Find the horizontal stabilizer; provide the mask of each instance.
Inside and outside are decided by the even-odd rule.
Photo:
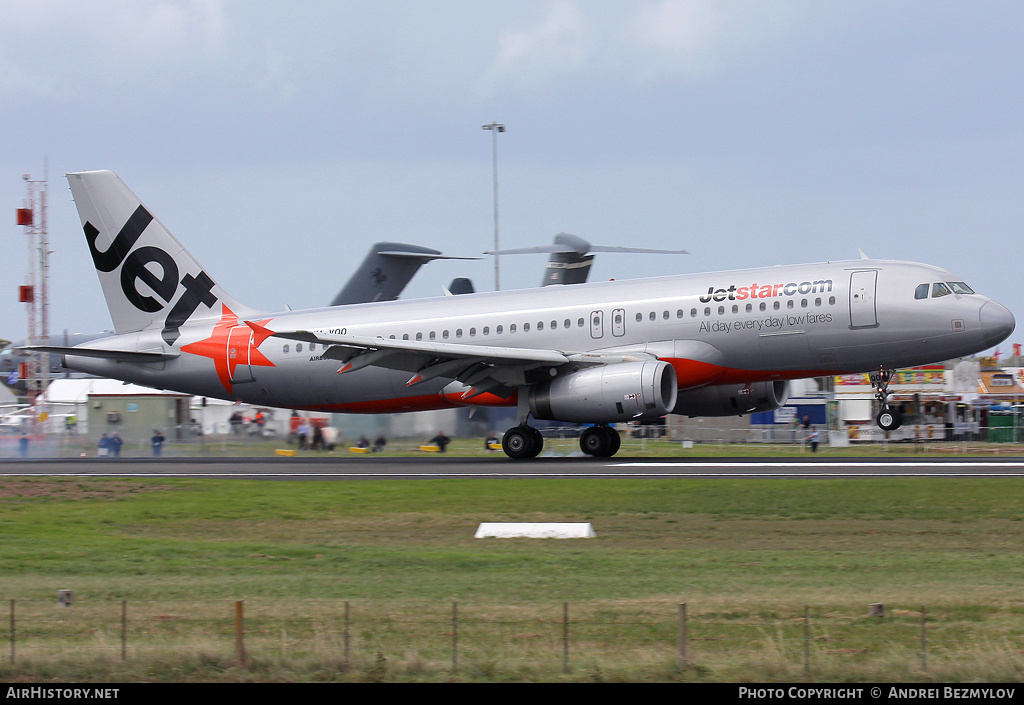
[[[688,250],[674,250],[592,245],[587,241],[577,236],[566,233],[560,233],[554,237],[554,244],[522,248],[517,248],[485,252],[484,254],[495,255],[547,253],[545,254],[572,254],[578,256],[583,256],[591,252],[654,254],[689,254]]]
[[[55,346],[25,346],[18,349],[23,352],[31,352],[56,354],[117,360],[122,362],[149,363],[164,361],[176,358],[180,355],[176,352],[147,352],[75,347]]]

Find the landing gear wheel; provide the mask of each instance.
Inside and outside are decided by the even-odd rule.
[[[504,435],[502,439],[502,449],[510,459],[529,459],[537,456],[543,448],[543,438],[538,430],[525,425],[511,428]]]
[[[901,416],[899,412],[895,410],[886,408],[882,410],[878,415],[876,421],[878,426],[885,431],[890,431],[898,429],[901,425]]]
[[[531,433],[534,449],[530,457],[536,457],[542,451],[544,444],[544,440],[543,436],[539,430],[533,427],[526,426],[526,429]]]
[[[609,457],[613,455],[620,449],[621,439],[616,431],[606,426],[595,426],[587,429],[580,435],[580,447],[583,453],[596,457]]]
[[[901,427],[901,417],[900,412],[890,407],[887,402],[889,393],[888,386],[895,374],[895,370],[880,368],[878,373],[871,375],[872,386],[876,389],[875,395],[880,411],[876,418],[877,425],[884,431],[891,431]]]
[[[621,444],[621,439],[618,432],[614,429],[610,427],[606,429],[608,434],[610,444],[609,451],[606,457],[614,456],[620,448]]]

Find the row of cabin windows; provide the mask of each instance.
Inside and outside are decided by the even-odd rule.
[[[402,340],[410,340],[423,341],[425,333],[418,332],[411,338],[409,333],[402,334]],[[452,334],[450,330],[443,330],[439,336],[446,341],[451,338]],[[487,336],[491,334],[491,326],[484,326],[480,331],[480,335]],[[454,338],[459,339],[464,337],[464,331],[461,327],[454,331]],[[568,329],[572,327],[572,320],[568,318],[561,322],[561,327]],[[504,325],[499,325],[494,328],[495,335],[503,335],[505,331]],[[552,319],[548,325],[551,330],[559,329],[559,321]],[[468,331],[468,337],[476,337],[478,332],[476,327],[470,327]],[[431,331],[426,334],[428,340],[436,340],[438,336],[436,331]],[[545,321],[537,321],[536,330],[540,331],[545,330]],[[508,332],[514,334],[519,330],[516,324],[509,324]],[[529,332],[531,328],[531,323],[523,323],[522,332]],[[582,328],[586,322],[582,317],[577,319],[576,326]],[[302,343],[297,343],[294,352],[303,352],[303,347]],[[289,345],[285,344],[282,349],[284,353],[289,353]],[[309,351],[315,351],[315,343],[309,343]],[[389,339],[396,339],[396,335],[390,335]]]
[[[422,341],[425,333],[417,332],[412,339],[408,333],[402,335],[402,340],[411,340]],[[744,305],[744,313],[753,313],[755,308],[751,302]],[[567,329],[572,327],[572,319],[564,319],[560,327]],[[454,338],[459,339],[464,337],[464,330],[460,328],[454,331]],[[504,325],[499,325],[494,328],[495,335],[504,335]],[[451,338],[451,330],[442,330],[441,336],[444,341]],[[559,329],[559,321],[551,320],[548,327],[552,330]],[[437,340],[437,331],[431,331],[426,334],[428,340]],[[778,311],[782,308],[780,300],[773,301],[772,310]],[[676,309],[676,319],[683,319],[685,315],[684,309]],[[518,332],[517,324],[510,324],[507,329],[510,334]],[[545,330],[545,322],[539,320],[536,324],[536,331]],[[484,326],[479,333],[484,336],[490,335],[490,326]],[[810,304],[809,299],[800,299],[800,308],[807,308]],[[768,310],[766,302],[759,302],[758,311],[763,312]],[[786,308],[791,309],[796,308],[793,298],[786,301]],[[734,303],[731,307],[731,313],[736,314],[740,313],[740,306]],[[717,315],[726,314],[726,306],[717,306]],[[704,307],[703,316],[712,316],[712,307]],[[647,315],[650,321],[657,321],[657,313],[652,311]],[[472,326],[468,331],[469,337],[475,337],[478,329]],[[661,316],[663,320],[670,320],[670,311],[664,310]],[[585,324],[585,318],[577,318],[576,326],[582,328]],[[691,308],[689,314],[693,318],[698,317],[698,308]],[[530,332],[531,323],[523,323],[522,332]],[[303,352],[303,343],[296,343],[295,352],[299,353]],[[814,300],[814,306],[819,307],[823,305],[823,300],[819,297]],[[636,322],[643,322],[643,313],[636,313]],[[315,352],[316,343],[309,343],[308,351]],[[835,305],[836,301],[834,296],[828,298],[828,305]],[[289,344],[284,344],[283,353],[289,353]],[[617,313],[615,320],[616,324],[622,323]],[[600,325],[600,319],[595,319],[595,326]],[[396,339],[396,335],[390,335],[389,339]]]
[[[743,313],[754,313],[754,303],[746,303],[743,308]],[[757,310],[762,313],[768,310],[768,303],[761,301],[758,306]],[[703,316],[712,316],[713,307],[708,306],[703,308]],[[741,308],[739,304],[733,304],[730,309],[732,314],[739,314]],[[699,308],[691,308],[688,315],[692,318],[696,318],[699,314]],[[676,319],[683,319],[686,315],[683,309],[676,309]],[[772,303],[772,310],[777,311],[782,308],[781,302],[777,300]],[[721,304],[717,309],[717,315],[725,315],[727,307]],[[807,308],[810,304],[809,299],[800,299],[800,308]],[[792,309],[797,306],[792,298],[786,302],[786,309]],[[657,312],[651,311],[648,315],[648,319],[653,322],[657,320]],[[818,307],[823,306],[823,299],[819,297],[814,300],[813,306]],[[661,316],[663,320],[670,320],[670,311],[664,310]],[[836,305],[836,298],[833,296],[828,298],[828,306]],[[643,322],[643,313],[636,313],[636,323]]]
[[[504,325],[497,325],[494,330],[495,335],[503,335],[505,331]],[[484,326],[480,331],[480,335],[487,336],[491,334],[491,326]],[[449,330],[442,330],[441,339],[448,340],[453,336]],[[460,328],[454,331],[454,338],[459,339],[464,337],[464,330]],[[567,318],[562,322],[561,327],[568,329],[572,327],[572,320]],[[548,325],[551,330],[559,329],[559,322],[552,319]],[[545,321],[537,321],[535,330],[540,331],[545,330]],[[470,327],[468,331],[468,337],[476,337],[478,332],[476,327]],[[516,333],[519,329],[516,324],[510,324],[507,331],[511,334]],[[412,339],[419,341],[424,340],[424,333],[418,331]],[[434,340],[438,337],[436,331],[430,331],[427,335],[427,339]],[[521,330],[528,333],[531,329],[531,323],[524,323]],[[576,326],[582,328],[585,324],[585,319],[581,317],[576,322]],[[410,333],[402,334],[402,340],[410,340]],[[390,335],[390,339],[395,339],[396,335]]]

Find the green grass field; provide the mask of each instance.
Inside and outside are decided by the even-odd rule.
[[[1019,680],[1024,676],[1024,503],[1019,480],[1008,479],[704,480],[453,480],[332,482],[216,480],[24,479],[0,481],[0,597],[15,601],[17,659],[3,658],[0,678],[90,680],[878,680],[882,681]],[[592,523],[598,538],[585,540],[473,539],[481,521],[583,521]],[[246,669],[236,662],[233,601],[245,600]],[[687,603],[687,668],[680,668],[677,648],[679,602]],[[926,661],[921,657],[920,606],[927,609]],[[74,590],[73,607],[56,608],[57,589]],[[886,603],[887,618],[868,618],[868,604]],[[452,614],[458,603],[457,669]],[[566,660],[564,604],[571,615]],[[344,604],[350,609],[346,666]],[[121,600],[127,601],[128,618],[122,634]]]

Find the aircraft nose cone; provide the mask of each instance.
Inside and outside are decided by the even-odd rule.
[[[1010,336],[1015,327],[1015,318],[1007,308],[994,301],[987,301],[981,308],[979,313],[982,336],[985,347],[991,347],[1000,343]]]

